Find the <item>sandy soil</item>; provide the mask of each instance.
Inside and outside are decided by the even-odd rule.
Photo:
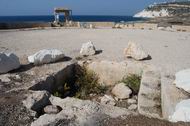
[[[190,32],[175,32],[154,30],[122,29],[48,29],[44,30],[32,30],[24,31],[18,30],[0,31],[0,51],[4,51],[6,50],[14,52],[22,58],[32,54],[42,49],[51,48],[57,48],[63,50],[67,56],[71,57],[75,57],[79,55],[79,51],[82,43],[86,42],[90,40],[94,43],[97,49],[104,51],[95,57],[99,59],[103,59],[121,61],[126,60],[123,54],[123,50],[127,45],[128,41],[132,41],[140,43],[144,48],[151,56],[153,60],[146,61],[144,62],[152,63],[163,68],[167,68],[169,72],[175,72],[182,69],[190,67],[190,55],[189,51],[190,47]]]

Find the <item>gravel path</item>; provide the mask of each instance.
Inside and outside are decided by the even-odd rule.
[[[39,50],[47,48],[57,48],[63,50],[67,56],[74,57],[78,56],[81,44],[90,40],[94,43],[97,48],[103,51],[101,54],[94,56],[99,59],[103,59],[121,61],[125,60],[123,53],[123,49],[127,46],[127,42],[131,40],[132,41],[140,43],[148,53],[152,56],[152,60],[146,61],[144,62],[152,63],[163,68],[167,68],[169,72],[175,72],[182,69],[190,67],[190,55],[189,51],[190,47],[190,32],[175,32],[154,30],[122,29],[48,29],[44,30],[30,30],[26,31],[16,30],[4,31],[0,31],[0,51],[4,51],[6,50],[14,52],[22,58],[34,53]]]

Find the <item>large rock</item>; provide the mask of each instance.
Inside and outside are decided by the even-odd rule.
[[[20,66],[19,58],[14,54],[12,53],[0,53],[0,75],[2,73],[6,73],[12,70],[19,68]]]
[[[23,101],[24,106],[29,109],[34,111],[38,112],[42,111],[44,107],[50,104],[49,97],[51,96],[48,92],[44,91],[32,91],[32,93],[31,91],[29,95],[28,93],[27,99]]]
[[[87,67],[89,67],[87,68],[93,71],[99,76],[99,80],[102,85],[111,86],[109,85],[114,85],[123,79],[123,78],[127,73],[127,64],[123,62],[119,62],[103,61],[98,61],[100,62],[96,61],[98,62],[94,62],[90,63]]]
[[[41,50],[33,55],[29,56],[28,59],[28,60],[30,63],[34,63],[35,65],[39,65],[43,64],[52,63],[62,59],[65,56],[62,51],[55,49],[43,49],[45,50]]]
[[[84,56],[90,56],[95,54],[96,52],[96,51],[95,47],[91,41],[90,42],[84,43],[82,46],[81,51],[80,49],[80,54]]]
[[[142,77],[140,89],[138,95],[138,110],[140,114],[147,116],[156,118],[160,118],[162,117],[161,106],[161,76],[160,72],[157,68],[153,67],[150,67],[145,70],[144,71]]]
[[[132,93],[131,89],[128,87],[127,87],[125,83],[121,83],[116,85],[115,86],[112,90],[112,94],[116,96],[117,98],[121,99],[125,99],[129,98]]]
[[[32,126],[40,126],[49,125],[53,126],[58,125],[69,125],[86,126],[90,126],[97,125],[103,120],[107,118],[116,118],[121,116],[133,114],[133,113],[124,108],[120,108],[112,106],[103,105],[96,102],[94,102],[87,100],[80,100],[75,98],[71,98],[67,97],[68,98],[63,99],[56,97],[52,96],[50,99],[51,103],[54,105],[60,106],[62,109],[62,111],[57,114],[53,115],[46,114],[41,116],[35,121],[32,124]]]
[[[142,60],[148,58],[149,56],[143,49],[141,45],[133,42],[129,42],[127,46],[128,47],[124,49],[124,54],[126,57],[133,58],[136,60]]]
[[[177,86],[173,83],[175,79],[175,77],[169,74],[163,73],[161,79],[161,98],[162,108],[162,112],[163,118],[168,120],[171,115],[173,115],[176,106],[180,101],[188,99],[189,97],[188,93],[176,87]]]
[[[186,69],[186,70],[179,71],[178,74],[177,72],[175,76],[176,78],[174,82],[176,85],[176,87],[180,88],[188,92],[189,94],[190,92],[190,69]]]
[[[171,116],[170,117],[170,121],[175,122],[181,121],[186,122],[190,122],[190,99],[186,100],[184,100],[178,103],[176,106],[174,114]]]

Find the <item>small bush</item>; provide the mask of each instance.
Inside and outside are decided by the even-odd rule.
[[[140,86],[141,81],[141,77],[136,75],[130,75],[125,77],[124,77],[121,82],[125,83],[126,85],[127,86],[132,89],[134,94],[138,94]]]
[[[93,93],[94,94],[100,94],[105,92],[106,91],[106,87],[101,86],[98,81],[99,81],[99,79],[97,75],[92,71],[87,69],[86,67],[82,67],[81,71],[80,69],[80,73],[77,77],[76,84],[78,88],[76,93],[75,97],[83,99],[87,99],[89,96],[89,95]]]

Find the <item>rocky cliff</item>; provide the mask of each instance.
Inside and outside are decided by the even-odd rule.
[[[147,7],[147,8],[140,12],[134,15],[134,17],[152,18],[152,20],[150,20],[155,22],[161,19],[163,20],[167,20],[169,22],[181,24],[190,24],[190,1],[182,1],[180,2],[168,2],[151,5]]]

